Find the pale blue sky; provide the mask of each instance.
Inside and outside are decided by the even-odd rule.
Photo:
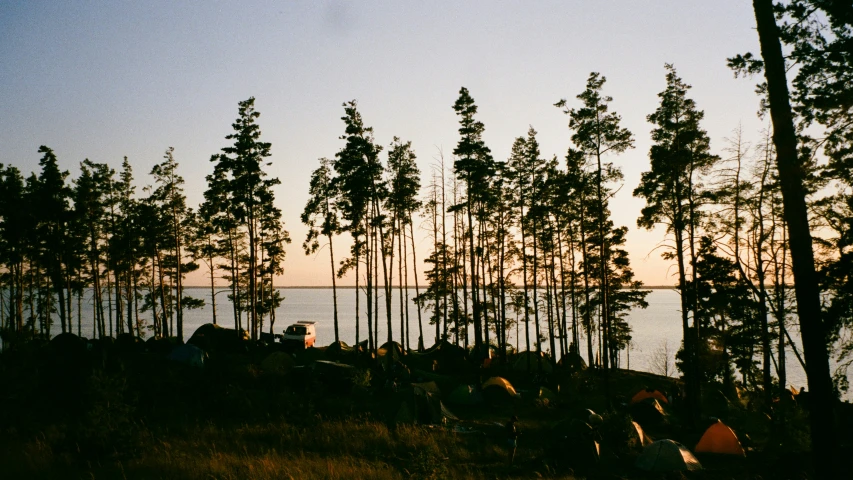
[[[642,171],[648,169],[649,125],[644,118],[657,107],[657,95],[664,87],[664,62],[674,63],[704,111],[714,151],[723,155],[724,140],[741,121],[748,137],[756,138],[763,125],[755,116],[754,81],[735,79],[724,63],[727,56],[758,48],[750,3],[743,1],[615,1],[343,2],[158,2],[53,2],[0,0],[0,163],[16,165],[27,173],[37,169],[39,144],[51,146],[74,177],[83,158],[109,163],[118,170],[123,155],[130,158],[140,187],[150,182],[146,175],[170,145],[175,148],[191,206],[201,201],[205,177],[213,168],[207,159],[225,145],[239,101],[255,95],[264,140],[272,142],[273,164],[268,173],[283,180],[276,196],[293,239],[281,285],[328,285],[327,259],[304,257],[300,245],[305,233],[298,217],[307,197],[308,178],[319,157],[333,157],[342,145],[342,102],[357,98],[366,123],[374,127],[377,141],[387,147],[394,135],[412,141],[425,175],[441,147],[449,161],[457,139],[457,119],[451,107],[461,86],[467,86],[477,103],[486,128],[485,139],[497,159],[507,158],[514,137],[525,134],[529,124],[538,130],[543,156],[563,155],[570,143],[566,117],[552,103],[581,93],[590,70],[607,76],[606,93],[614,97],[613,107],[636,137],[636,148],[614,159],[625,173],[625,184],[613,203],[615,223],[629,226],[628,244],[636,273],[648,284],[672,284],[670,265],[649,251],[663,238],[664,231],[642,232],[634,225],[643,201],[630,197]],[[423,242],[419,256],[425,257],[429,242]]]

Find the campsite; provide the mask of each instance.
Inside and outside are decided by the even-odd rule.
[[[0,470],[5,478],[597,478],[694,478],[698,479],[811,478],[806,412],[793,396],[777,400],[771,413],[752,408],[747,396],[731,398],[708,385],[697,425],[689,427],[678,392],[683,388],[678,379],[625,370],[610,371],[610,401],[605,397],[602,373],[573,358],[555,364],[547,355],[521,352],[477,358],[462,346],[444,341],[422,351],[406,350],[392,341],[373,353],[339,342],[326,347],[292,350],[279,343],[252,342],[236,331],[209,324],[198,329],[183,346],[172,339],[140,339],[128,335],[91,341],[64,333],[47,342],[29,341],[5,349],[0,356],[0,381],[6,387],[0,397]],[[520,436],[515,461],[508,465],[504,426],[513,414],[519,418]],[[838,420],[847,422],[842,447],[851,450],[849,404],[839,404]]]

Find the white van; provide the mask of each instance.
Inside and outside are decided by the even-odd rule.
[[[300,348],[308,348],[315,345],[316,337],[315,321],[300,321],[287,327],[284,332],[282,343],[291,345]]]

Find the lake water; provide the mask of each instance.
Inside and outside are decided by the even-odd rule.
[[[649,308],[635,309],[629,314],[628,321],[633,330],[631,348],[627,355],[623,352],[621,366],[643,371],[655,371],[653,359],[659,356],[663,346],[667,344],[674,372],[674,356],[680,345],[682,338],[679,295],[675,290],[655,289],[647,297]],[[279,290],[285,299],[276,312],[275,333],[281,333],[286,326],[301,320],[316,321],[318,347],[334,342],[333,311],[333,297],[331,288],[283,288]],[[355,288],[338,289],[339,332],[341,340],[349,344],[355,343]],[[209,288],[187,288],[187,295],[204,299],[206,304],[202,309],[184,311],[184,336],[188,339],[199,325],[212,322]],[[786,357],[788,383],[797,387],[806,386],[805,373],[789,347]],[[232,309],[224,290],[218,289],[222,294],[216,295],[218,323],[225,327],[234,328]],[[81,330],[84,337],[92,337],[92,304],[83,299]],[[414,349],[418,342],[418,323],[417,308],[410,300],[409,305],[410,332],[409,340]],[[392,317],[394,338],[399,342],[399,294],[396,288],[392,296]],[[387,336],[384,296],[380,290],[379,307],[379,340],[383,344]],[[432,346],[435,327],[428,324],[429,312],[422,312],[425,345]],[[366,307],[363,293],[361,299],[361,340],[366,338]],[[799,328],[792,320],[789,325],[790,336],[799,344]],[[515,328],[508,332],[510,344],[516,345]],[[582,338],[581,355],[586,359],[586,340]],[[52,335],[59,334],[58,319],[52,328]],[[524,324],[519,331],[523,350],[524,336]],[[74,324],[73,332],[77,333],[75,301]],[[141,317],[150,321],[150,313],[141,313]],[[549,343],[544,341],[542,348],[547,351]],[[410,289],[409,298],[414,298],[414,289]],[[535,328],[531,319],[531,339]],[[265,332],[270,330],[266,323]]]

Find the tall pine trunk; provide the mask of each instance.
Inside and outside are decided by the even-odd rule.
[[[798,313],[802,338],[810,396],[810,419],[813,462],[817,478],[825,479],[834,478],[841,461],[836,454],[838,440],[833,416],[834,396],[830,370],[826,331],[821,319],[820,291],[815,269],[813,249],[803,182],[805,174],[802,162],[798,159],[797,140],[789,98],[785,64],[777,25],[774,17],[772,0],[753,0],[753,4],[767,83],[767,90],[774,133],[773,138],[777,153],[777,162],[783,200],[785,222],[787,223]]]

